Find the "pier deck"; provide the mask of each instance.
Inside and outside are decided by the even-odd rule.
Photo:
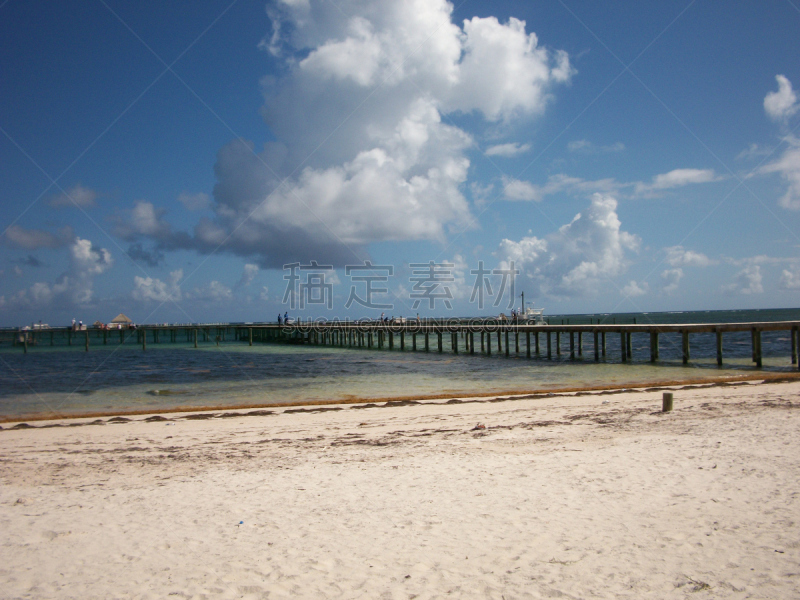
[[[508,355],[515,354],[551,358],[568,351],[571,359],[583,356],[585,337],[592,336],[590,346],[596,362],[607,357],[606,344],[608,336],[618,336],[617,356],[622,363],[633,359],[633,336],[649,336],[649,360],[658,363],[660,356],[659,335],[669,333],[681,335],[681,354],[684,365],[689,362],[691,355],[690,335],[709,333],[716,334],[716,358],[719,365],[723,365],[723,335],[733,333],[749,333],[753,363],[760,368],[763,363],[761,333],[780,331],[789,333],[791,341],[791,362],[799,366],[798,353],[800,321],[751,322],[743,323],[633,324],[532,324],[478,319],[410,322],[402,323],[334,321],[300,321],[288,325],[268,324],[217,324],[147,325],[121,330],[90,328],[76,331],[71,328],[55,328],[35,330],[5,330],[0,333],[0,344],[16,346],[26,353],[29,346],[64,344],[84,346],[87,352],[92,344],[137,344],[146,350],[147,344],[175,343],[179,341],[195,345],[233,341],[253,343],[287,343],[373,349],[424,351],[479,353],[489,356],[493,353]]]

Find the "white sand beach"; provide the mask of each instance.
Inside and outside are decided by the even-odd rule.
[[[0,597],[7,598],[644,598],[800,598],[800,382],[676,389],[674,412],[662,414],[660,390],[454,403],[439,401],[403,406],[302,410],[274,409],[271,414],[203,417],[167,414],[167,421],[133,417],[128,421],[76,426],[93,418],[15,429],[7,423],[0,432]]]

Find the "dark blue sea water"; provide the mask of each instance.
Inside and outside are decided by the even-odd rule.
[[[524,340],[520,342],[520,354],[484,356],[445,352],[411,352],[409,342],[405,351],[260,344],[251,347],[245,342],[203,343],[196,349],[188,343],[149,343],[146,352],[133,342],[119,346],[118,337],[110,336],[108,346],[92,337],[89,353],[79,344],[50,346],[44,341],[23,354],[20,348],[0,347],[0,418],[8,419],[171,409],[295,403],[324,400],[371,400],[425,396],[453,396],[639,383],[720,377],[756,370],[752,363],[749,333],[724,335],[724,367],[716,367],[715,334],[692,334],[690,365],[682,365],[679,334],[660,335],[660,363],[649,363],[649,335],[633,336],[633,362],[621,365],[618,335],[607,335],[607,355],[600,363],[595,363],[591,336],[585,336],[583,356],[570,361],[567,335],[562,339],[562,356],[525,358]],[[575,324],[592,322],[643,323],[701,323],[800,320],[800,309],[550,316],[550,322]],[[764,368],[769,371],[796,370],[790,361],[790,336],[788,332],[764,332],[763,337]]]

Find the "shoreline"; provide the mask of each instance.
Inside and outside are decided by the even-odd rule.
[[[184,414],[189,418],[200,413],[223,413],[205,418],[223,418],[249,415],[238,411],[253,410],[284,409],[283,412],[319,412],[320,409],[378,403],[397,406],[432,402],[442,400],[461,402],[481,402],[506,401],[599,393],[626,393],[668,390],[668,389],[720,387],[752,382],[767,383],[779,383],[800,381],[800,372],[766,373],[757,374],[698,378],[617,384],[524,390],[508,390],[465,395],[441,394],[320,400],[292,403],[254,403],[237,405],[185,406],[163,408],[158,410],[146,409],[123,411],[94,411],[78,414],[52,415],[38,414],[18,416],[0,416],[0,431],[12,429],[16,426],[24,427],[28,422],[49,423],[38,427],[47,427],[64,421],[71,422],[82,419],[125,418],[142,416],[155,418],[165,413],[179,418]],[[306,407],[321,407],[316,409]]]

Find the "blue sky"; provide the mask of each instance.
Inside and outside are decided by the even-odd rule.
[[[497,304],[504,272],[517,271],[514,289],[551,313],[795,307],[800,297],[800,61],[800,4],[787,0],[764,3],[688,1],[598,3],[578,0],[558,2],[327,1],[122,3],[115,0],[52,3],[10,0],[0,4],[0,324],[109,320],[122,311],[138,322],[271,321],[280,311],[309,316],[486,315],[509,311],[509,286]],[[373,289],[386,289],[367,298],[365,281],[352,278],[370,260]],[[483,307],[474,297],[480,265],[487,271]],[[283,303],[287,287],[295,287],[295,300],[310,292],[302,307]],[[285,264],[311,265],[313,260],[324,269],[284,269]],[[439,264],[435,278],[417,264]]]

